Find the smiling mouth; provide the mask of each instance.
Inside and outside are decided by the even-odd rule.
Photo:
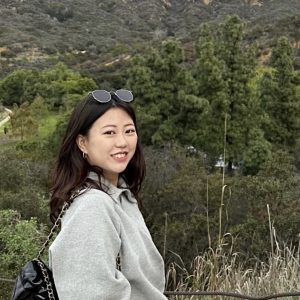
[[[112,156],[118,159],[125,158],[127,156],[128,152],[121,152],[119,153],[113,154]]]

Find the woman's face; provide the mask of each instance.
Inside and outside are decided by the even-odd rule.
[[[102,168],[104,177],[112,183],[116,185],[118,181],[119,174],[125,170],[129,162],[132,158],[135,152],[137,144],[137,138],[136,129],[133,121],[129,115],[122,109],[118,108],[111,108],[94,122],[87,135],[86,136],[80,135],[77,138],[77,143],[81,151],[87,154],[87,159],[90,165]]]

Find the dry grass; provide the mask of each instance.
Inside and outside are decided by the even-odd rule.
[[[267,262],[257,261],[252,268],[246,267],[247,262],[242,262],[241,255],[230,252],[225,254],[221,247],[215,251],[212,249],[202,255],[197,256],[192,263],[190,274],[185,267],[175,264],[170,265],[167,275],[169,290],[184,291],[214,291],[233,292],[257,297],[261,296],[293,291],[300,292],[300,244],[297,249],[285,246],[281,249],[276,242],[276,249],[271,253]],[[192,299],[196,299],[196,296],[173,296],[171,299],[181,300]]]
[[[225,189],[229,188],[229,199],[231,195],[230,187],[225,186],[225,168],[223,168],[222,185],[222,191],[219,212],[219,226],[218,245],[217,249],[209,248],[209,250],[202,255],[197,256],[193,261],[190,269],[186,268],[182,259],[177,254],[180,264],[172,263],[167,271],[166,278],[168,290],[182,292],[195,292],[212,291],[230,292],[247,295],[254,297],[259,297],[288,292],[300,292],[300,241],[297,248],[285,246],[280,246],[277,240],[275,228],[273,227],[270,214],[269,205],[267,206],[269,221],[270,237],[270,252],[268,260],[264,262],[256,259],[251,262],[243,260],[242,255],[233,251],[233,242],[230,250],[225,253],[224,246],[224,240],[233,237],[229,234],[222,235],[222,222],[224,211],[224,197]],[[226,157],[227,115],[225,115],[224,122],[224,146],[223,159],[225,164]],[[170,299],[177,300],[197,299],[197,296],[171,296]],[[211,240],[209,224],[209,217],[207,214],[208,241],[211,246]],[[210,297],[207,296],[200,299],[211,299],[220,298],[220,296]],[[207,184],[207,209],[209,204],[209,193]],[[280,298],[290,300],[293,298]],[[292,299],[300,299],[300,296]],[[228,296],[222,299],[229,299]],[[251,264],[252,268],[248,267]]]

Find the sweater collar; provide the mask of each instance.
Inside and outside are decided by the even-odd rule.
[[[133,203],[137,202],[135,198],[134,198],[125,181],[122,177],[119,177],[118,186],[114,185],[101,175],[101,185],[104,191],[105,192],[110,196],[111,196],[113,200],[117,203],[121,202],[123,198],[127,199],[129,202],[133,202]],[[92,171],[88,173],[88,178],[89,178],[93,180],[98,181],[98,174]],[[126,197],[121,197],[124,196]]]

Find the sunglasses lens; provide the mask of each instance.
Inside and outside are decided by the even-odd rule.
[[[133,95],[131,91],[123,89],[120,89],[115,92],[115,94],[119,99],[125,102],[131,102],[133,99]]]
[[[108,91],[102,90],[96,90],[92,92],[92,95],[94,99],[102,103],[106,103],[110,101],[111,99],[111,95]]]

